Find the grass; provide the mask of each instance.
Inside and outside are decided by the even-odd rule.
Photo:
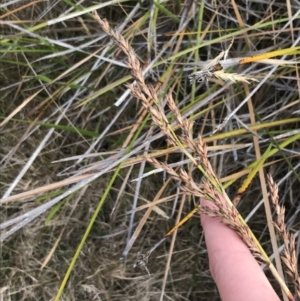
[[[176,231],[172,232],[172,238],[163,239],[168,231],[198,204],[198,197],[204,195],[218,203],[215,189],[236,203],[238,211],[230,205],[222,211],[221,219],[226,223],[234,220],[247,244],[255,245],[260,260],[270,265],[269,256],[275,265],[267,275],[280,296],[293,290],[293,279],[299,292],[296,269],[287,269],[292,280],[286,277],[280,263],[281,235],[289,252],[282,261],[297,267],[299,215],[298,211],[299,83],[297,64],[299,51],[297,37],[299,18],[290,2],[276,1],[273,5],[248,1],[230,1],[216,8],[205,2],[163,2],[109,1],[97,4],[87,0],[80,2],[58,1],[49,6],[48,2],[5,2],[0,5],[1,41],[0,61],[1,67],[1,199],[0,218],[1,242],[1,293],[4,300],[140,300],[214,300],[219,296],[209,273],[204,239],[197,214]],[[275,230],[268,195],[266,173],[271,173],[269,189],[278,217],[284,216],[279,206],[286,206],[285,221],[277,220],[278,234]],[[162,243],[153,251],[147,264],[150,275],[143,269],[133,267],[138,255],[151,249],[163,238]],[[189,78],[195,71],[209,80],[190,85]],[[287,230],[296,236],[294,256],[292,246],[287,244]],[[208,61],[216,59],[225,70],[210,70]],[[290,24],[286,24],[294,14],[296,19]],[[100,18],[93,13],[96,9]]]

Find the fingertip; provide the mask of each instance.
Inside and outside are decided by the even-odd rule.
[[[246,245],[236,232],[217,219],[201,214],[201,221],[204,231],[207,248],[209,255],[209,261],[211,273],[216,283],[222,299],[222,301],[236,301],[240,300],[247,301],[254,300],[275,301],[280,300],[271,286],[268,280]],[[202,199],[200,205],[206,206],[212,209],[217,207],[210,201]],[[224,204],[225,206],[225,200],[223,199]]]

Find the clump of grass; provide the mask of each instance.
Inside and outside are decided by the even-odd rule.
[[[205,246],[199,219],[188,219],[201,209],[239,230],[258,259],[272,268],[249,230],[253,230],[272,261],[275,255],[278,272],[282,276],[276,255],[281,251],[272,232],[271,216],[261,209],[261,193],[266,202],[265,182],[260,170],[274,168],[273,174],[281,189],[287,210],[286,219],[291,233],[299,228],[297,215],[298,183],[299,179],[297,153],[299,118],[295,113],[299,105],[297,57],[300,44],[293,34],[299,23],[298,17],[292,18],[294,7],[286,9],[286,2],[277,1],[267,4],[249,1],[241,8],[233,1],[217,7],[207,2],[188,1],[182,6],[180,2],[118,1],[101,1],[95,5],[89,0],[73,2],[57,1],[49,5],[42,1],[6,1],[0,4],[1,51],[0,55],[1,83],[0,129],[1,179],[0,219],[1,261],[0,278],[5,280],[0,292],[5,300],[73,299],[78,300],[104,299],[115,300],[135,298],[141,300],[169,298],[175,300],[212,300],[217,293],[209,273]],[[96,9],[115,29],[117,39],[124,37],[126,51],[133,57],[129,66],[124,63],[127,56],[107,38],[91,14]],[[237,200],[239,212],[229,203],[215,212],[198,206],[198,197],[206,197],[217,203],[219,194],[225,195],[225,188],[229,199]],[[132,267],[137,253],[150,250],[139,256],[137,264],[149,269],[150,275]],[[278,285],[267,271],[271,282],[279,292]],[[201,82],[190,85],[190,80],[197,77]],[[248,221],[249,229],[241,220],[239,213]],[[265,231],[265,220],[269,221],[269,231]],[[240,177],[247,177],[240,188]],[[121,254],[127,261],[118,262]],[[180,218],[192,209],[186,218]],[[128,76],[129,67],[134,73]],[[285,282],[291,287],[288,277]]]

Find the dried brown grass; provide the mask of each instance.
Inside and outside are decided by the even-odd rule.
[[[138,190],[128,179],[128,175],[135,177],[135,170],[141,159],[127,163],[133,168],[132,174],[121,171],[103,209],[99,216],[75,266],[61,300],[159,300],[162,296],[169,300],[217,300],[217,292],[208,270],[207,256],[202,233],[198,218],[191,219],[178,231],[174,249],[170,248],[168,238],[155,253],[156,244],[174,224],[173,219],[167,220],[156,212],[150,215],[128,257],[126,268],[119,261],[120,254],[124,251],[128,226],[128,210],[131,206],[134,191]],[[50,220],[46,222],[49,211],[6,240],[1,246],[0,296],[5,300],[53,300],[86,227],[107,184],[108,175],[85,187],[84,194],[80,199],[81,192],[73,194],[66,200]],[[44,199],[36,198],[52,191],[60,192],[81,180],[89,177],[88,173],[98,169],[102,162],[88,159],[87,174],[63,179],[58,175],[63,168],[70,168],[70,162],[52,163],[56,161],[74,156],[84,157],[85,151],[94,143],[90,136],[75,135],[68,131],[57,130],[14,190],[7,203],[3,202],[0,211],[0,223],[37,207]],[[251,162],[252,154],[244,151],[234,150],[234,143],[244,143],[246,136],[222,140],[233,148],[232,153],[223,155],[217,138],[214,142],[214,148],[217,152],[210,161],[195,159],[196,152],[201,154],[200,158],[207,157],[207,147],[191,131],[202,132],[204,128],[210,130],[224,118],[225,106],[214,107],[215,102],[230,97],[229,105],[234,105],[242,97],[226,91],[209,104],[209,112],[203,118],[198,115],[194,126],[190,121],[185,127],[186,119],[182,119],[178,108],[172,98],[177,92],[164,97],[180,128],[175,136],[169,123],[164,119],[164,109],[153,95],[142,94],[149,103],[144,105],[157,108],[151,114],[172,137],[169,144],[181,142],[181,146],[167,150],[166,155],[174,156],[178,166],[182,158],[178,156],[178,150],[190,152],[191,171],[198,164],[203,164],[205,170],[217,171],[214,183],[224,175],[230,180],[246,174],[241,168]],[[15,53],[0,54],[9,61],[1,61],[1,117],[6,118],[36,91],[38,81],[23,79],[31,67],[39,73],[55,78],[80,61],[83,54],[74,49],[70,54],[46,59],[47,54]],[[1,192],[9,187],[47,132],[47,127],[40,127],[24,141],[22,139],[30,129],[25,122],[49,117],[44,113],[40,96],[32,100],[20,113],[21,121],[11,119],[1,131],[0,158],[5,158],[6,169],[1,164]],[[123,92],[123,85],[113,88],[90,106],[76,108],[87,97],[81,97],[65,115],[73,126],[101,133],[115,116],[116,108],[103,115],[99,126],[98,113]],[[84,41],[100,37],[97,27],[88,14],[81,18],[74,18],[34,32],[42,38],[67,42],[69,46],[81,46]],[[8,10],[1,16],[25,28],[30,24],[64,15],[68,6],[62,1],[57,2],[31,1],[29,11],[23,1],[19,1],[18,10]],[[292,116],[293,103],[278,107],[282,90],[293,90],[293,82],[280,79],[275,83],[271,80],[253,99],[255,107],[263,116],[280,112]],[[146,116],[147,110],[143,111],[137,120],[136,104],[132,101],[101,143],[97,158],[108,150],[115,154],[120,151],[117,141],[130,128],[133,135]],[[181,191],[196,197],[203,195],[205,185],[209,186],[206,192],[211,190],[211,198],[217,202],[218,198],[210,182],[200,183],[199,172],[172,169],[166,162],[160,163],[155,157],[152,163],[162,166],[182,182]],[[93,78],[87,81],[86,95],[120,79],[128,70],[107,64],[93,72]],[[164,177],[158,174],[150,179],[145,178],[139,191],[141,207],[149,208],[156,189],[160,190]],[[287,221],[297,229],[297,216],[289,206],[289,197],[297,199],[298,184],[293,176],[284,182],[288,189],[281,189],[287,208]],[[268,47],[273,31],[268,28],[244,35],[250,45],[247,51],[258,50]],[[263,243],[270,255],[274,251],[269,248],[269,235],[264,233],[265,213],[258,209],[251,221],[251,227]],[[117,4],[112,10],[104,9],[100,12],[115,26],[131,15],[131,6]],[[171,180],[165,191],[166,199],[156,194],[160,210],[167,216],[173,210],[180,215],[181,211],[169,201],[177,187]],[[254,206],[251,202],[260,198],[259,184],[255,178],[239,208],[245,217]],[[143,271],[132,267],[137,252],[155,248],[149,264],[150,277]],[[1,25],[1,33],[4,38],[31,44],[35,42],[31,37],[6,25]],[[46,86],[53,97],[48,113],[52,113],[59,106],[66,103],[79,87],[56,98],[55,85]],[[107,48],[106,38],[85,49],[92,59],[86,62],[87,75],[93,68],[95,47]],[[196,34],[194,25],[190,43],[183,32],[174,50],[194,46]],[[145,59],[146,37],[132,39],[141,59]],[[286,169],[285,163],[276,158],[277,162],[267,164],[276,166],[276,179],[284,179]],[[166,268],[168,276],[165,291],[161,290],[167,252],[173,254],[170,269]],[[207,46],[207,59],[221,50],[227,39]],[[283,17],[285,5],[276,1],[274,7],[270,4],[269,12],[276,12],[276,21]],[[289,46],[291,29],[285,29],[275,43],[276,47],[282,44]],[[193,95],[179,75],[176,79],[179,87],[187,89],[176,99],[182,107],[184,95]],[[236,37],[234,49],[230,56],[241,55],[244,40]],[[218,21],[224,22],[221,27],[232,18],[230,7],[225,7]],[[193,197],[187,197],[183,206],[183,215],[193,207]],[[226,217],[234,208],[226,206],[224,210],[225,222],[232,223],[232,217]],[[205,0],[205,19],[210,21],[210,2]],[[206,93],[211,84],[202,89],[205,84],[196,87],[195,97],[199,97],[199,91]],[[121,61],[124,56],[112,47],[112,52],[114,59]],[[168,2],[168,7],[184,21],[187,17],[173,9],[173,3]],[[136,212],[134,226],[144,218],[141,212]],[[239,181],[227,190],[232,196],[239,186]],[[200,43],[206,43],[211,37],[201,33]],[[243,108],[237,115],[248,122]],[[83,7],[95,4],[88,0],[81,2]],[[137,26],[139,33],[146,33],[147,24],[142,28]],[[206,27],[204,31],[215,29],[216,19],[211,18],[214,28]],[[160,141],[151,143],[152,148],[161,147]],[[123,32],[127,35],[133,26],[129,25]],[[234,122],[223,133],[239,125]],[[278,289],[271,274],[267,272],[271,282]],[[43,59],[40,63],[29,65],[37,59]],[[38,48],[47,49],[46,45],[36,44]],[[139,20],[139,12],[130,22]],[[113,19],[117,11],[122,18]],[[230,92],[237,91],[239,85],[235,85]],[[146,10],[150,9],[151,1],[147,1]],[[256,8],[257,2],[246,1]],[[158,25],[163,35],[165,26]],[[164,59],[177,52],[170,51]],[[160,49],[161,44],[155,44],[154,49]],[[236,151],[238,162],[232,158]],[[255,11],[251,18],[262,13]],[[174,34],[172,26],[167,33]],[[217,74],[205,73],[213,78]],[[56,118],[50,118],[49,122],[54,123]],[[274,24],[273,30],[281,29]],[[10,158],[6,157],[13,148]],[[41,268],[47,258],[47,265]],[[244,11],[243,19],[248,20]],[[298,204],[294,200],[293,209]],[[9,59],[16,63],[10,65]],[[264,141],[259,147],[264,148]],[[213,38],[219,35],[212,33]],[[298,149],[295,143],[293,150]],[[138,1],[130,1],[135,5]],[[131,23],[134,27],[139,23]],[[58,54],[50,52],[50,56]],[[280,114],[275,118],[282,118]]]

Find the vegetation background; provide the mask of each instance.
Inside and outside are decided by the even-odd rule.
[[[125,85],[132,82],[125,55],[110,42],[90,13],[95,10],[129,41],[139,57],[147,80],[161,94],[161,107],[171,122],[175,119],[163,101],[165,93],[170,91],[183,116],[193,121],[195,138],[199,132],[208,145],[210,162],[230,197],[234,198],[244,179],[254,178],[239,203],[238,208],[269,256],[274,259],[274,246],[267,226],[266,201],[266,184],[261,170],[271,173],[279,186],[280,204],[286,206],[286,226],[296,237],[299,232],[299,91],[298,50],[300,1],[253,1],[249,0],[209,1],[139,1],[113,0],[109,1],[71,0],[44,1],[2,0],[0,4],[0,132],[1,178],[0,221],[1,241],[0,300],[112,300],[220,300],[210,274],[204,238],[197,214],[151,254],[148,265],[150,277],[144,269],[133,267],[137,255],[151,249],[178,221],[198,204],[198,198],[180,193],[180,183],[173,180],[163,171],[156,170],[144,161],[144,155],[149,154],[177,168],[182,167],[191,174],[196,182],[201,183],[201,174],[193,169],[179,150],[169,146],[159,128],[153,125],[149,114],[129,92]],[[257,79],[258,83],[225,82],[213,77],[207,82],[190,85],[188,76],[228,47],[234,36],[234,42],[223,65],[228,73],[244,73]],[[285,49],[277,58],[240,65],[240,58],[269,53],[279,49]],[[244,102],[243,106],[223,125],[224,119]],[[145,210],[154,199],[157,203],[151,212]],[[132,247],[126,245],[136,230]],[[276,283],[266,269],[266,273],[280,294]],[[282,251],[280,238],[275,237],[278,249]]]

